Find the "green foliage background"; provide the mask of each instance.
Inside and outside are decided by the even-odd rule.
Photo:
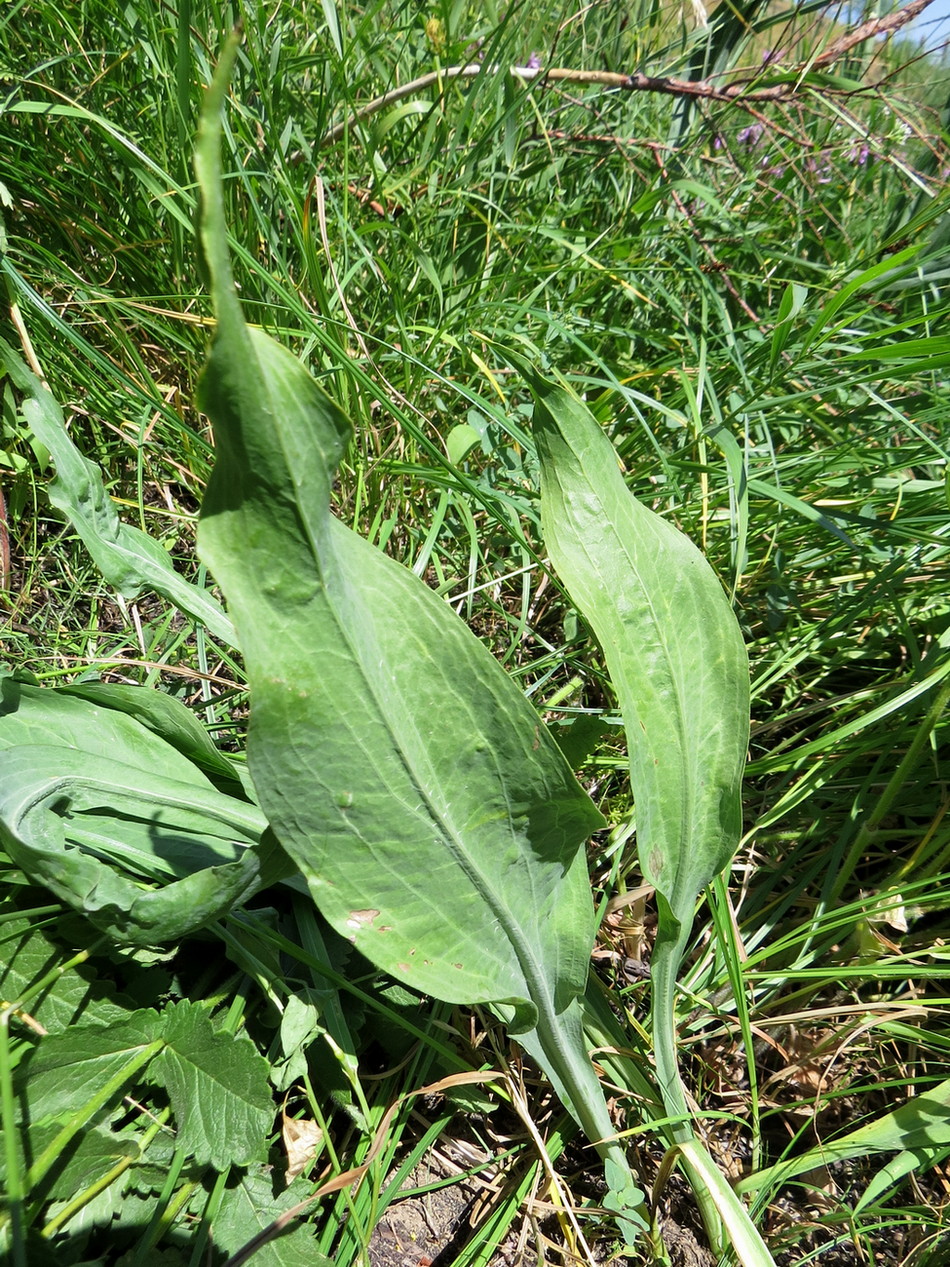
[[[235,17],[246,27],[232,92],[225,157],[233,251],[246,315],[299,354],[357,427],[333,495],[341,518],[424,579],[469,621],[549,722],[615,830],[592,843],[594,895],[614,901],[600,943],[603,986],[636,1047],[643,988],[616,974],[622,960],[649,958],[650,920],[625,825],[630,809],[619,721],[599,650],[540,558],[539,475],[528,390],[502,353],[505,346],[567,376],[611,436],[630,488],[702,546],[734,602],[752,659],[753,711],[742,851],[691,943],[679,1017],[700,1107],[735,1115],[735,1149],[762,1166],[886,1111],[945,1077],[948,836],[944,713],[950,619],[947,595],[946,69],[939,56],[916,62],[907,38],[865,42],[776,105],[721,102],[567,84],[526,87],[497,66],[550,65],[767,86],[842,35],[846,15],[781,4],[710,8],[708,27],[680,6],[433,3],[115,6],[14,3],[0,19],[4,334],[46,378],[82,453],[100,467],[124,523],[147,530],[190,579],[205,580],[194,556],[194,514],[213,459],[210,431],[192,401],[210,330],[210,304],[194,260],[191,155],[202,84]],[[3,997],[52,1030],[204,1001],[219,1031],[246,1032],[271,1069],[272,1086],[306,1088],[295,1110],[326,1127],[319,1164],[357,1165],[390,1103],[435,1078],[499,1063],[454,1009],[400,996],[335,941],[292,892],[156,963],[118,954],[5,863]],[[243,752],[243,673],[234,649],[148,593],[120,598],[103,582],[47,491],[57,463],[23,419],[21,390],[5,380],[0,444],[6,661],[48,685],[96,675],[161,687],[187,704],[229,753]],[[33,1212],[58,1260],[198,1261],[208,1242],[237,1250],[269,1171],[217,1174],[124,1108],[130,1157],[39,1184]],[[803,1223],[760,1192],[756,1218],[784,1262],[855,1242],[868,1257],[894,1251],[891,1224],[910,1225],[899,1262],[938,1262],[944,1214],[926,1178],[939,1144],[913,1161],[923,1186],[907,1188],[900,1165],[855,1217],[867,1172],[840,1169],[827,1210]],[[421,1131],[405,1109],[359,1194],[341,1193],[314,1210],[303,1249],[357,1262],[394,1193],[394,1165],[422,1155],[452,1114],[438,1108]],[[320,140],[362,103],[421,74],[479,59],[483,74],[419,90],[324,147]],[[512,1194],[456,1261],[488,1261],[519,1213],[534,1158],[522,1141],[511,1156]],[[37,1043],[29,1025],[6,1013],[14,1065]],[[377,1045],[408,1063],[363,1083]],[[138,1088],[160,1118],[169,1105],[144,1083]]]

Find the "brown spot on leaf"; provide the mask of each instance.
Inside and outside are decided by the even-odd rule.
[[[373,920],[380,915],[379,909],[366,909],[351,911],[346,922],[348,928],[355,930],[371,925]]]

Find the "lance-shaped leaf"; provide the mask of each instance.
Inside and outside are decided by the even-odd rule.
[[[594,920],[582,842],[603,822],[530,703],[453,611],[414,576],[341,524],[330,512],[331,481],[351,432],[348,421],[291,353],[244,322],[231,279],[217,165],[217,113],[224,93],[219,74],[214,101],[206,109],[197,165],[204,204],[202,238],[219,325],[201,387],[201,403],[215,424],[216,464],[202,509],[198,545],[225,592],[239,632],[251,688],[248,762],[263,810],[329,922],[371,959],[408,984],[451,1002],[502,1002],[514,1009],[514,1027],[532,1028],[542,1008],[559,1013],[584,991]]]
[[[686,1099],[678,1073],[674,1006],[677,971],[690,930],[697,894],[730,860],[738,842],[741,821],[740,788],[748,736],[749,684],[746,650],[728,600],[706,560],[682,533],[638,501],[625,486],[613,448],[588,409],[568,389],[542,379],[519,361],[535,394],[534,428],[541,464],[543,533],[553,565],[599,640],[623,714],[637,817],[638,852],[644,877],[657,888],[659,927],[652,960],[652,1007],[655,1060],[659,1085],[713,1245],[722,1245],[723,1228],[744,1265],[760,1267],[772,1261],[746,1211],[692,1132]]]
[[[625,485],[613,447],[585,405],[566,388],[531,376],[536,401],[534,428],[541,460],[543,533],[552,564],[599,640],[624,718],[637,820],[638,849],[644,877],[660,892],[680,926],[690,923],[697,894],[728,863],[737,846],[741,823],[740,790],[749,732],[749,680],[747,655],[739,627],[722,587],[702,554],[682,532],[637,500]]]

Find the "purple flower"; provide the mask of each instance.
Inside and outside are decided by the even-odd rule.
[[[860,144],[854,143],[847,152],[846,158],[852,163],[862,166],[867,164],[870,154],[870,149],[867,141],[862,141]]]
[[[783,60],[786,55],[786,50],[778,49],[773,50],[767,50],[762,53],[762,64],[765,65],[775,64]]]
[[[736,139],[738,143],[753,148],[758,144],[764,130],[764,125],[760,123],[755,123],[741,130],[737,135]]]
[[[806,170],[816,175],[818,183],[831,183],[833,174],[831,166],[828,160],[830,153],[826,150],[822,150],[819,156],[820,162],[813,157],[809,157],[805,163]]]
[[[533,51],[530,56],[526,65],[528,69],[537,70],[541,68],[541,61],[540,56],[537,52]]]

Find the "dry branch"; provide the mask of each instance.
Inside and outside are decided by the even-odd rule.
[[[725,102],[786,102],[797,96],[811,71],[824,69],[860,43],[879,36],[892,34],[923,12],[934,0],[911,0],[906,6],[889,15],[866,22],[832,43],[829,47],[806,62],[783,68],[783,81],[759,88],[749,87],[754,81],[747,78],[720,87],[707,80],[692,81],[663,76],[656,77],[637,72],[632,74],[568,68],[510,67],[509,75],[524,82],[595,84],[603,87]],[[431,72],[395,88],[368,102],[325,133],[320,142],[320,148],[332,146],[353,126],[395,103],[434,85],[442,85],[451,80],[468,78],[499,71],[497,66],[472,63]]]

